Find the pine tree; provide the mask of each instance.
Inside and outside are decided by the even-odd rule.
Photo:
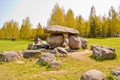
[[[54,7],[53,12],[52,10],[52,14],[50,18],[51,19],[49,19],[47,24],[49,25],[47,26],[58,25],[64,26],[64,17],[63,10],[60,8],[58,4],[57,3]]]
[[[100,35],[100,31],[101,33],[100,28],[99,22],[100,23],[99,17],[96,16],[96,12],[94,6],[92,6],[91,9],[89,20],[90,27],[89,36],[89,37],[93,37],[93,38],[101,36]]]
[[[18,23],[17,22],[13,22],[12,31],[12,39],[16,39],[19,38],[19,30]]]
[[[65,26],[71,28],[76,28],[76,20],[75,20],[73,11],[70,9],[69,9],[65,17]]]
[[[31,35],[31,24],[28,16],[24,21],[23,19],[23,23],[20,30],[20,38],[25,39],[29,39]]]
[[[43,35],[44,34],[44,30],[40,23],[38,23],[37,30],[37,37],[39,37]]]

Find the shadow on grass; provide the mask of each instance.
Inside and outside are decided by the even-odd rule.
[[[116,57],[112,58],[108,58],[100,57],[96,57],[92,55],[90,56],[89,57],[99,62],[102,62],[106,60],[112,60],[116,59]]]

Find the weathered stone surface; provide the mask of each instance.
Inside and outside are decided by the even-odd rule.
[[[28,50],[37,50],[42,48],[49,49],[49,44],[47,42],[43,41],[39,38],[38,37],[35,41],[35,43],[31,44],[28,45]]]
[[[28,44],[28,48],[26,49],[30,50],[34,50],[38,49],[37,46],[36,46],[33,44]]]
[[[48,53],[49,54],[44,54],[40,57],[39,62],[43,63],[46,62],[51,63],[49,62],[56,61],[56,57],[52,54]]]
[[[79,34],[79,31],[75,29],[71,28],[69,28],[57,25],[53,25],[55,26],[50,26],[45,28],[45,32],[47,33],[54,34],[70,34],[68,33],[73,34]]]
[[[35,44],[39,45],[43,45],[44,44],[42,40],[40,38],[36,38],[35,43]]]
[[[24,59],[25,58],[29,58],[37,56],[35,55],[40,55],[42,53],[38,50],[26,50],[22,52],[23,54]]]
[[[64,38],[64,36],[62,35],[52,35],[48,37],[48,40],[49,48],[52,49],[54,48],[63,46]]]
[[[80,80],[105,80],[105,74],[100,71],[93,69],[94,70],[89,70],[82,75]]]
[[[23,57],[22,53],[21,52],[11,51],[3,51],[0,55],[0,61],[7,62],[14,61],[19,59]]]
[[[117,77],[118,78],[120,78],[120,71],[114,70],[110,73],[113,75]]]
[[[92,45],[91,48],[93,52],[93,57],[98,58],[108,59],[112,59],[116,58],[115,49],[107,47],[104,47],[96,45]]]
[[[88,44],[88,41],[84,38],[80,37],[81,43],[81,47],[84,49],[86,49]]]
[[[60,66],[61,64],[61,62],[59,61],[52,61],[51,63],[50,61],[49,67],[52,68],[56,68]]]
[[[79,49],[81,46],[81,41],[79,36],[77,35],[71,35],[70,33],[69,38],[69,48],[74,49]]]
[[[68,53],[65,49],[66,48],[59,47],[55,47],[57,48],[53,48],[55,49],[50,52],[54,54],[59,54],[61,58],[62,57],[66,57]]]

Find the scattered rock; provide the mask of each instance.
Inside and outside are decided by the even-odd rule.
[[[113,75],[117,77],[118,78],[120,78],[120,71],[114,70],[110,73]]]
[[[50,49],[54,49],[54,48],[63,46],[64,38],[65,37],[61,34],[57,35],[51,35],[48,37],[48,41],[49,47]]]
[[[40,38],[36,38],[35,43],[35,44],[39,45],[43,45],[44,44],[42,40]]]
[[[69,48],[74,49],[79,49],[81,47],[81,43],[80,38],[78,35],[73,35],[69,34]]]
[[[43,63],[46,62],[51,63],[49,62],[56,61],[56,58],[53,54],[49,53],[48,54],[44,54],[40,57],[39,62]]]
[[[89,70],[82,75],[80,80],[105,80],[105,74],[100,71],[99,71],[95,69],[91,70]]]
[[[9,62],[17,60],[23,57],[22,53],[21,52],[11,51],[3,51],[0,55],[0,61],[7,62]]]
[[[42,48],[49,49],[49,44],[44,41],[43,41],[39,38],[38,37],[35,41],[35,43],[31,44],[28,45],[28,50],[37,50]]]
[[[14,63],[19,64],[25,64],[25,62],[23,61],[17,61]]]
[[[45,28],[45,32],[47,33],[54,34],[79,34],[79,31],[75,29],[71,28],[69,28],[57,25],[53,25],[55,26],[50,26]]]
[[[88,41],[84,38],[80,37],[81,43],[81,47],[84,49],[86,49],[88,44]]]
[[[50,61],[49,68],[56,68],[60,66],[61,64],[61,62],[59,61],[52,61],[51,63]]]
[[[50,52],[54,54],[59,54],[61,58],[62,57],[66,57],[68,53],[65,49],[66,48],[59,47],[55,47],[57,48],[53,48],[55,49]]]
[[[116,58],[115,49],[107,47],[103,47],[96,45],[92,45],[91,48],[93,52],[93,57],[98,58],[108,59],[112,59]]]
[[[36,57],[42,53],[38,50],[26,50],[21,53],[23,53],[23,57],[26,58]]]
[[[36,50],[37,48],[38,47],[33,44],[28,44],[28,50]]]

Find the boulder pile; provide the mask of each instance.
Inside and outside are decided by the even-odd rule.
[[[93,57],[98,58],[108,59],[112,59],[116,58],[115,50],[116,49],[105,46],[92,45],[91,48],[93,52]]]

